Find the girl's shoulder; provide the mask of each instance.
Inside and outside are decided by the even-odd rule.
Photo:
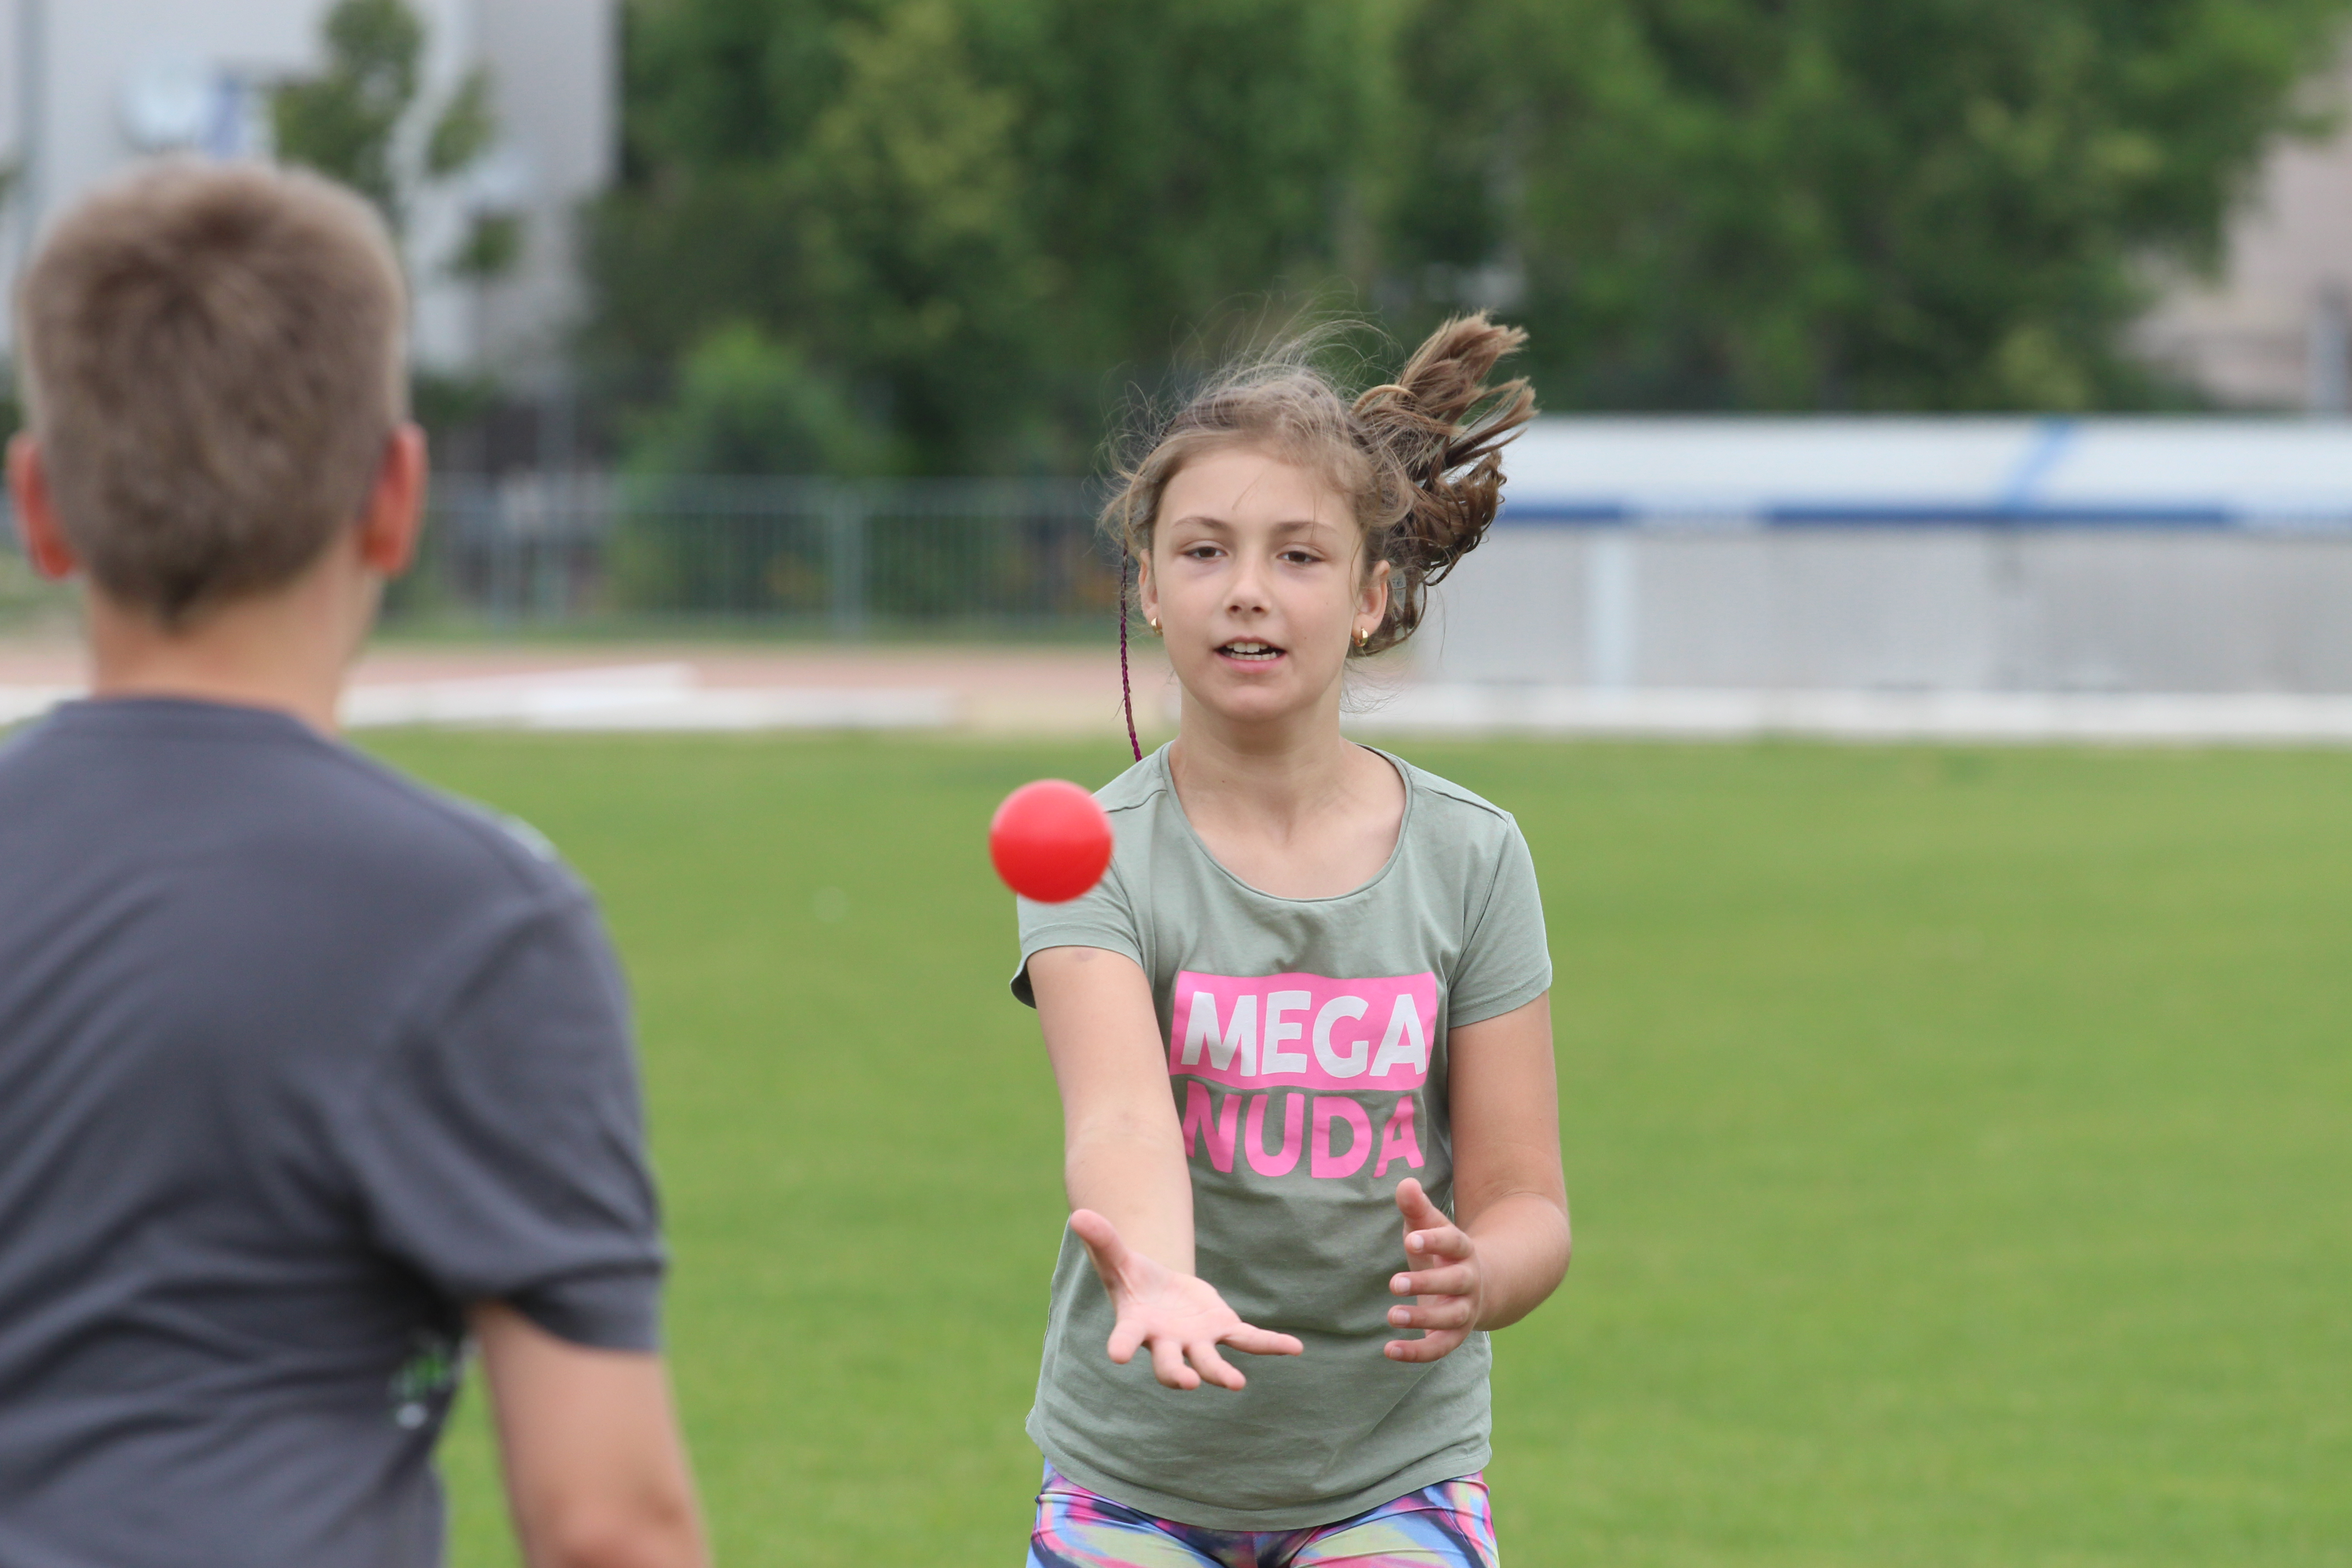
[[[1108,813],[1117,814],[1148,809],[1172,797],[1172,786],[1166,763],[1166,749],[1165,745],[1139,760],[1096,792],[1094,796]]]
[[[1415,829],[1457,841],[1501,846],[1520,837],[1515,817],[1507,811],[1465,787],[1386,752],[1381,753],[1398,767],[1412,797],[1412,816]]]

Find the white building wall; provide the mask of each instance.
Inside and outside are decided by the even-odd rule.
[[[2352,121],[2328,142],[2283,141],[2270,153],[2230,223],[2219,276],[2179,282],[2138,329],[2137,340],[2145,353],[2228,405],[2342,415],[2352,411]],[[2338,96],[2352,95],[2352,66],[2333,84]]]
[[[496,74],[510,142],[506,168],[488,172],[498,178],[512,177],[522,191],[527,219],[526,253],[516,272],[482,290],[478,338],[492,363],[524,367],[534,379],[551,375],[563,363],[562,333],[577,316],[582,302],[577,263],[580,206],[615,178],[619,140],[619,25],[614,0],[478,0],[478,48]]]
[[[431,115],[477,60],[493,67],[506,144],[473,178],[423,195],[412,207],[406,238],[415,294],[415,348],[420,363],[440,369],[489,368],[528,379],[560,344],[562,319],[573,307],[572,212],[610,177],[617,85],[615,0],[409,0],[428,27],[420,113],[409,131],[420,142]],[[10,287],[37,227],[91,187],[142,157],[131,99],[144,82],[150,100],[177,82],[221,91],[243,82],[257,122],[263,117],[258,93],[271,82],[319,68],[322,0],[0,0],[0,142],[23,170],[0,227],[0,286]],[[467,226],[467,203],[487,195],[520,204],[530,218],[527,257],[515,277],[488,288],[449,278],[444,264]],[[257,150],[215,123],[197,139],[205,151],[231,154]]]

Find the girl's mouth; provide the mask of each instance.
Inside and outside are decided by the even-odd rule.
[[[1283,657],[1285,650],[1269,643],[1249,639],[1240,639],[1220,646],[1215,651],[1222,657],[1237,662],[1255,664],[1270,664]]]

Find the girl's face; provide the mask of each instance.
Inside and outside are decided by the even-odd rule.
[[[1345,660],[1358,631],[1376,630],[1386,609],[1387,563],[1361,570],[1362,531],[1346,500],[1318,474],[1251,447],[1213,449],[1186,462],[1162,491],[1150,552],[1139,584],[1145,615],[1158,621],[1186,699],[1229,721],[1246,723],[1295,716],[1328,700],[1333,711]]]

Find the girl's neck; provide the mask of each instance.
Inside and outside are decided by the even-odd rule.
[[[1326,805],[1335,794],[1344,793],[1356,747],[1340,734],[1336,713],[1313,715],[1313,721],[1273,726],[1236,726],[1189,705],[1181,715],[1178,737],[1171,748],[1170,763],[1188,809],[1243,814],[1273,821],[1288,821]]]
[[[1393,852],[1406,806],[1402,778],[1386,760],[1339,735],[1335,708],[1321,724],[1284,734],[1220,723],[1213,715],[1188,710],[1169,758],[1172,780],[1184,814],[1209,853],[1242,881],[1264,893],[1296,899],[1330,898],[1347,893],[1372,880]]]

